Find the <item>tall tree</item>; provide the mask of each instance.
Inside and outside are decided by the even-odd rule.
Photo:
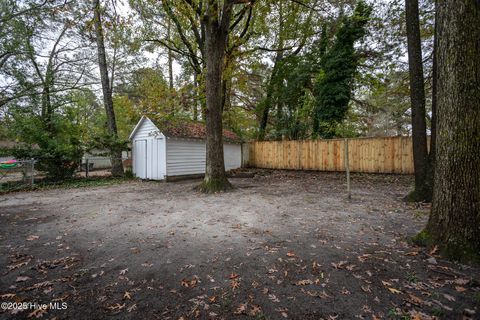
[[[206,168],[204,182],[200,185],[200,189],[205,192],[213,192],[226,190],[232,187],[225,174],[223,146],[222,104],[222,84],[225,53],[228,37],[233,7],[235,0],[225,0],[222,5],[216,0],[209,0],[207,6],[203,22],[205,26],[206,60],[206,105],[207,103],[206,118],[207,135],[206,144]]]
[[[427,186],[428,162],[428,156],[426,126],[425,95],[424,80],[419,18],[419,7],[418,0],[405,0],[406,27],[407,35],[410,87],[412,127],[413,151],[415,178],[415,189],[408,197],[409,200],[416,201],[421,201],[426,199],[428,193]]]
[[[366,27],[371,15],[372,7],[363,1],[359,1],[351,17],[344,17],[341,26],[336,34],[334,43],[320,59],[320,63],[322,70],[316,82],[314,92],[316,97],[314,113],[313,134],[324,138],[332,138],[335,134],[335,130],[338,124],[345,119],[352,93],[355,76],[359,62],[359,54],[355,47],[356,42],[363,38],[367,32]]]
[[[94,0],[94,24],[96,39],[98,60],[98,64],[101,78],[104,106],[106,114],[108,134],[110,135],[110,150],[112,166],[111,172],[113,176],[122,176],[124,173],[122,159],[122,151],[119,147],[118,138],[118,132],[116,122],[112,96],[112,84],[110,80],[108,69],[106,54],[102,21],[102,9],[100,4],[100,0]]]
[[[276,108],[277,112],[277,116],[281,116],[283,103],[274,97],[275,92],[283,91],[278,82],[282,59],[288,59],[295,60],[309,42],[315,39],[315,35],[318,31],[318,25],[323,23],[316,8],[318,0],[304,1],[302,5],[293,1],[275,1],[269,4],[269,8],[268,12],[274,12],[277,14],[269,14],[264,19],[264,24],[269,26],[268,30],[275,41],[268,50],[275,52],[272,58],[273,66],[270,76],[266,85],[266,96],[259,105],[259,127],[257,139],[264,140],[266,133],[269,120],[269,113]],[[260,48],[259,49],[264,50],[267,48]]]
[[[437,98],[437,135],[434,191],[432,209],[426,230],[421,236],[425,236],[434,244],[439,244],[443,251],[451,258],[480,261],[480,90],[480,3],[476,1],[439,0],[437,14],[438,50],[436,50],[438,83]]]

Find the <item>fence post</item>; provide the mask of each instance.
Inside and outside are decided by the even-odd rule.
[[[31,158],[31,187],[35,186],[34,185],[34,166],[35,162],[34,158]]]
[[[85,174],[88,179],[89,176],[89,158],[86,158],[86,169]]]
[[[345,167],[347,183],[347,187],[348,199],[351,199],[350,179],[349,160],[348,140],[346,137],[345,142]]]

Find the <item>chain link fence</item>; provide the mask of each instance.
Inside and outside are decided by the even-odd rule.
[[[36,161],[35,159],[25,160],[18,160],[11,159],[7,160],[0,160],[0,189],[12,188],[33,187],[35,182],[35,165]]]
[[[31,188],[41,185],[50,184],[57,184],[67,180],[73,180],[98,179],[111,177],[112,161],[111,157],[105,156],[85,156],[77,162],[69,162],[69,169],[72,168],[73,174],[65,176],[54,176],[50,173],[48,177],[48,172],[44,171],[49,159],[33,159],[17,160],[10,157],[6,157],[0,158],[0,193]],[[127,154],[122,156],[121,161],[125,171],[128,175],[129,169],[131,172],[131,158]],[[56,164],[52,159],[49,167]],[[62,173],[61,168],[59,173]]]

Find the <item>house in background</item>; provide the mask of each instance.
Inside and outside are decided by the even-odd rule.
[[[169,177],[180,176],[200,175],[205,173],[206,155],[206,128],[204,124],[187,122],[179,125],[162,124],[143,116],[135,127],[130,136],[132,143],[133,172],[135,176],[142,179],[163,180]],[[234,133],[228,130],[223,130],[225,167],[226,171],[242,167],[242,150],[241,139]]]

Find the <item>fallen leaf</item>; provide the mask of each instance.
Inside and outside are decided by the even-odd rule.
[[[285,254],[289,257],[294,257],[297,255],[295,253],[291,252],[287,252],[287,254]]]
[[[20,263],[11,265],[8,265],[7,268],[8,268],[10,272],[11,271],[15,269],[19,268],[28,264],[31,260],[30,258],[28,261],[24,261]]]
[[[123,296],[123,300],[124,299],[130,300],[131,298],[131,294],[127,291],[126,290]]]
[[[112,311],[122,310],[125,306],[125,304],[121,304],[117,303],[116,304],[109,306],[106,308]]]
[[[413,304],[419,305],[423,304],[424,301],[420,298],[412,294],[409,294],[410,302],[415,303]]]
[[[238,315],[242,314],[246,314],[247,303],[243,303],[239,305],[234,312],[234,314]]]
[[[27,276],[19,276],[16,278],[16,282],[24,282],[32,278],[29,277]]]
[[[347,263],[347,261],[341,261],[337,263],[331,263],[332,266],[336,269],[343,269]]]
[[[198,279],[195,277],[194,277],[190,280],[185,278],[181,280],[181,285],[188,288],[192,288],[196,286],[198,282]]]
[[[255,316],[262,312],[261,307],[257,305],[253,305],[250,310],[248,314],[251,316]]]
[[[38,308],[36,309],[27,315],[27,318],[42,318],[45,313],[47,313],[47,308]]]
[[[313,284],[313,282],[311,280],[307,279],[306,280],[302,280],[295,282],[297,283],[295,284],[300,286]]]
[[[444,297],[449,301],[456,301],[455,297],[452,296],[447,294],[443,294]]]
[[[119,274],[121,275],[125,275],[128,271],[130,269],[127,268],[122,270],[121,270]]]
[[[402,293],[401,291],[394,288],[389,287],[388,290],[393,294],[402,294]]]
[[[438,252],[439,247],[437,246],[439,245],[436,245],[430,250],[429,255],[433,255]]]
[[[371,289],[369,285],[365,285],[367,286],[361,286],[362,291],[367,292],[369,292],[370,294],[371,290]]]
[[[456,291],[459,292],[465,292],[467,289],[465,287],[459,286],[455,286]]]
[[[232,288],[233,289],[238,289],[240,286],[240,282],[236,280],[232,280],[230,284],[230,285]]]
[[[39,236],[35,235],[30,235],[25,239],[28,241],[33,241],[39,239]]]
[[[273,294],[269,294],[268,297],[272,302],[276,302],[277,303],[281,301]]]

